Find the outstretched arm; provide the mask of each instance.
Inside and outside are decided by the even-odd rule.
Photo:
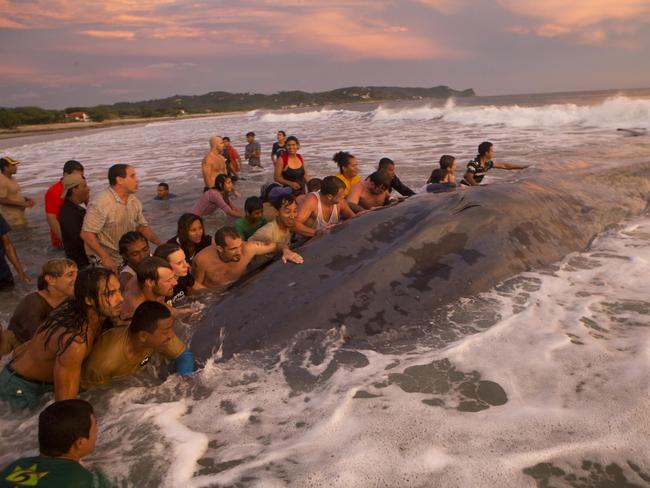
[[[515,165],[507,163],[493,163],[493,168],[509,170],[519,170],[524,169],[528,167],[528,165],[523,165],[525,166],[519,165]]]

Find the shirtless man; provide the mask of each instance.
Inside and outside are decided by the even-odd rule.
[[[373,173],[364,181],[354,186],[350,192],[348,198],[348,202],[352,208],[359,207],[366,210],[370,210],[382,207],[388,204],[390,195],[391,179],[387,174],[378,171]]]
[[[290,261],[301,265],[303,258],[298,254],[292,251],[288,247],[279,245],[273,242],[269,243],[250,241],[243,241],[234,227],[222,227],[215,234],[214,243],[197,254],[193,260],[193,273],[196,281],[206,287],[214,289],[224,289],[230,286],[240,279],[255,256],[281,251],[283,263]]]
[[[153,301],[165,303],[165,297],[172,296],[177,280],[171,266],[166,260],[155,256],[146,258],[139,264],[136,270],[136,280],[131,280],[126,288],[124,298],[124,304],[120,316],[123,321],[128,321],[132,319],[133,314],[139,305],[145,301]]]
[[[26,225],[25,209],[34,207],[35,201],[22,195],[21,189],[18,183],[13,177],[17,172],[17,166],[21,163],[9,157],[4,157],[0,159],[0,209],[7,222],[13,227]]]
[[[135,311],[131,324],[127,327],[114,327],[105,332],[98,338],[88,359],[84,364],[82,371],[82,383],[85,388],[97,384],[109,383],[112,379],[134,374],[141,370],[149,361],[152,355],[157,352],[174,362],[175,372],[180,375],[190,375],[194,370],[194,360],[191,352],[173,331],[173,317],[168,307],[156,301],[144,301]]]
[[[118,279],[112,271],[99,267],[92,267],[80,271],[76,280],[74,297],[60,306],[50,314],[38,330],[35,336],[19,349],[10,363],[0,372],[0,400],[4,400],[17,407],[24,408],[38,407],[42,394],[53,391],[56,401],[74,398],[78,395],[82,364],[89,354],[96,339],[100,334],[106,322],[118,317],[123,300]]]
[[[224,146],[223,139],[219,136],[214,136],[209,139],[210,146],[210,150],[203,159],[202,164],[202,173],[204,184],[204,191],[209,190],[213,185],[217,176],[220,174],[227,174],[227,170],[224,156],[223,155]]]
[[[295,232],[306,237],[312,237],[328,228],[337,224],[342,220],[351,218],[355,216],[355,212],[350,208],[344,198],[345,188],[345,184],[338,178],[334,176],[327,176],[322,181],[320,190],[317,192],[309,193],[300,205],[295,223]]]

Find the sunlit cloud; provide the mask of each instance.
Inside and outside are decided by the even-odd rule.
[[[79,31],[80,34],[87,36],[106,39],[123,39],[130,40],[135,38],[135,33],[126,31],[112,31],[90,30]]]
[[[597,45],[608,43],[614,45],[636,45],[629,39],[623,39],[624,36],[634,35],[640,26],[650,21],[650,0],[574,0],[570,2],[563,0],[496,0],[503,8],[521,17],[527,18],[532,22],[527,28],[521,25],[511,28],[512,32],[527,33],[531,32],[541,37],[571,37],[579,43]],[[626,26],[627,31],[620,29],[621,24]]]

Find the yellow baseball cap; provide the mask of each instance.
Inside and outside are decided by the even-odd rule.
[[[17,165],[21,163],[7,156],[6,156],[0,159],[0,165],[4,165],[2,166],[9,165]]]

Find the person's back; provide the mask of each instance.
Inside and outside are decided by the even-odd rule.
[[[97,435],[97,422],[91,405],[83,400],[71,399],[56,402],[45,408],[38,417],[38,435],[40,455],[16,460],[4,468],[0,473],[0,487],[16,487],[35,486],[39,488],[101,488],[110,486],[107,480],[101,473],[93,473],[82,466],[79,461],[94,451]]]

